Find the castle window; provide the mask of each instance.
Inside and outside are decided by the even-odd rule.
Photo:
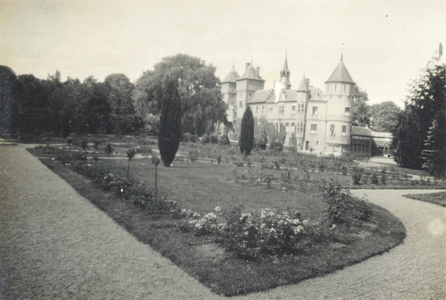
[[[243,102],[241,100],[239,103],[239,107],[242,108],[243,108]]]
[[[331,136],[335,136],[335,125],[333,124],[330,125],[330,130],[329,135]]]
[[[282,115],[284,114],[284,106],[282,105],[283,106],[279,106],[279,114]]]
[[[262,112],[264,112],[264,105],[262,105]]]
[[[317,133],[317,124],[311,124],[311,128],[310,133],[312,135],[316,135]]]
[[[337,90],[337,84],[335,84],[335,93]]]
[[[346,132],[347,126],[343,125],[342,128],[342,136],[345,137],[346,136]]]
[[[291,127],[295,127],[295,123],[291,123]]]
[[[256,114],[258,112],[259,108],[259,106],[256,106]]]
[[[318,113],[318,107],[317,106],[313,106],[312,109],[312,113],[313,115],[317,115]]]
[[[285,123],[285,126],[288,127],[289,127],[289,123]]]
[[[267,110],[270,112],[274,111],[273,110],[273,107],[271,107]]]
[[[350,108],[349,107],[345,107],[345,116],[350,116]]]
[[[293,106],[291,108],[291,115],[294,116],[296,112],[296,108],[297,107]]]

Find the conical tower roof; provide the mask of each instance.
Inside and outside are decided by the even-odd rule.
[[[222,82],[222,83],[229,82],[236,82],[236,80],[240,78],[239,74],[237,73],[234,66],[233,66],[232,70],[229,73],[224,79]]]
[[[299,92],[308,92],[309,90],[307,85],[307,81],[305,77],[305,75],[304,75],[299,86],[297,90]]]
[[[338,65],[334,71],[325,83],[334,82],[353,83],[355,83],[349,73],[343,62],[343,56],[341,53],[341,59]]]

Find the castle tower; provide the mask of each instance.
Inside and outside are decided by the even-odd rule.
[[[284,86],[286,90],[289,90],[291,88],[290,77],[290,72],[288,66],[287,58],[287,54],[286,53],[285,60],[282,70],[280,72],[280,81]]]
[[[237,102],[238,108],[241,109],[242,113],[239,118],[241,118],[246,106],[247,101],[251,98],[255,91],[264,89],[264,80],[260,77],[259,72],[259,68],[255,69],[252,63],[246,63],[246,67],[244,72],[241,77],[236,80]]]
[[[309,79],[305,78],[305,74],[302,79],[296,92],[295,116],[296,126],[295,132],[296,136],[296,143],[297,141],[296,149],[301,150],[303,149],[304,144],[303,144],[305,136],[306,113],[308,102],[310,95]]]
[[[222,94],[222,99],[228,106],[227,114],[227,118],[229,122],[233,122],[236,118],[236,107],[234,111],[234,106],[236,105],[237,95],[237,85],[236,81],[240,78],[239,74],[236,71],[234,65],[232,69],[222,82],[221,90]]]
[[[349,73],[343,62],[343,56],[341,53],[341,58],[339,64],[325,83],[325,99],[327,102],[326,117],[325,144],[324,153],[337,152],[345,152],[349,150],[351,139],[351,133],[353,114],[352,110],[354,97],[354,89],[355,83]]]

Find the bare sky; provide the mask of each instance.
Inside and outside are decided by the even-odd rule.
[[[124,73],[134,82],[147,70],[164,57],[182,53],[198,57],[215,66],[217,75],[222,80],[234,65],[237,71],[242,75],[246,62],[253,61],[254,65],[260,67],[261,75],[270,87],[282,67],[286,50],[291,73],[291,82],[296,89],[304,73],[312,85],[322,88],[339,61],[343,43],[344,62],[354,80],[362,89],[367,90],[371,104],[391,100],[400,105],[407,94],[408,85],[417,75],[438,48],[438,43],[446,43],[446,2],[442,0],[372,0],[344,1],[318,0],[314,1],[292,0],[137,0],[133,1],[103,0],[98,1],[86,0],[0,0],[0,65],[10,66],[17,75],[32,74],[43,79],[59,70],[64,80],[68,77],[83,79],[91,75],[101,81],[109,74]]]

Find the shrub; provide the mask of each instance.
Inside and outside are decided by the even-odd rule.
[[[199,140],[197,136],[198,135],[191,135],[189,139],[189,142],[195,143],[196,142]]]
[[[206,144],[210,142],[210,138],[208,134],[204,134],[201,138],[200,140],[201,144]]]
[[[266,130],[262,130],[262,131],[259,136],[258,136],[256,140],[256,144],[255,145],[257,150],[266,150],[268,141],[267,136]]]
[[[182,134],[181,142],[189,142],[192,135],[191,133],[187,132],[186,132]]]
[[[347,175],[348,171],[348,168],[347,167],[343,165],[341,168],[341,171],[344,176]]]
[[[353,168],[352,170],[352,174],[353,184],[355,185],[359,185],[361,181],[361,179],[364,174],[364,170],[360,168]]]
[[[198,159],[199,155],[199,154],[198,150],[193,150],[188,152],[188,156],[191,162],[195,162]]]
[[[330,223],[343,223],[347,225],[351,225],[355,220],[366,220],[370,219],[372,212],[368,205],[364,201],[360,200],[355,200],[351,195],[349,189],[343,189],[340,184],[332,181],[326,187],[324,193],[324,197],[327,202],[328,206],[324,213]]]
[[[230,141],[228,135],[226,134],[222,134],[219,138],[219,144],[222,145],[230,145]]]
[[[371,178],[371,183],[377,185],[379,184],[379,180],[378,176],[376,172],[373,172]]]
[[[143,146],[140,146],[136,149],[137,153],[141,154],[142,155],[146,158],[150,155],[152,154],[152,150],[150,146],[145,145],[141,145]]]
[[[264,255],[280,255],[296,253],[299,249],[299,243],[305,236],[305,225],[308,221],[302,221],[300,213],[295,210],[289,210],[282,213],[275,213],[267,209],[263,210],[259,213],[242,213],[241,206],[224,215],[226,222],[222,225],[218,227],[218,243],[222,245],[227,252],[231,252],[241,258],[250,259],[256,259]]]
[[[275,141],[270,143],[270,150],[281,152],[283,151],[283,143],[281,142]]]
[[[215,144],[216,144],[220,141],[219,140],[218,134],[213,134],[209,136],[209,139],[210,143]]]
[[[88,148],[88,140],[84,139],[81,141],[81,147],[85,152]]]

